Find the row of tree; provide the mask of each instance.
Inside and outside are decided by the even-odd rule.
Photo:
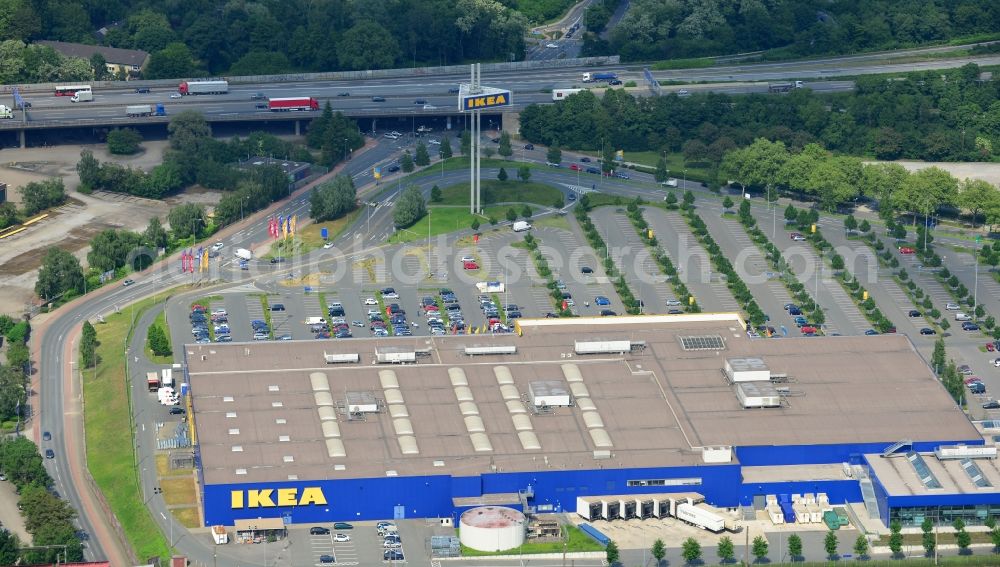
[[[585,35],[584,52],[589,54],[610,53],[620,54],[624,60],[647,60],[738,53],[783,48],[767,55],[777,58],[785,57],[891,49],[944,41],[955,37],[994,33],[1000,23],[1000,10],[991,0],[964,0],[923,2],[914,0],[850,0],[832,3],[819,0],[736,3],[720,0],[703,0],[696,2],[664,2],[660,0],[631,0],[629,9],[610,34],[610,41],[604,42],[592,34]],[[589,14],[585,20],[590,30],[599,32],[601,20]]]
[[[9,26],[19,24],[19,18],[8,3],[5,7],[5,13],[10,16],[0,20],[0,83],[7,84],[43,83],[50,82],[72,82],[89,80],[93,75],[93,69],[89,62],[82,59],[65,57],[49,47],[40,45],[29,45],[20,39],[10,39],[17,36],[9,32]],[[30,5],[27,1],[15,0],[14,4]]]
[[[26,218],[50,208],[64,203],[67,198],[62,178],[55,178],[42,181],[31,182],[18,189],[21,196],[22,204],[19,210],[12,202],[6,201],[0,204],[0,229],[7,228]]]
[[[143,73],[146,78],[175,78],[214,74],[248,75],[308,71],[362,70],[405,66],[455,64],[466,60],[522,59],[528,18],[505,2],[494,0],[398,0],[390,3],[341,0],[314,2],[299,0],[278,4],[263,2],[230,3],[222,7],[208,0],[178,3],[125,0],[77,4],[69,2],[38,3],[27,0],[9,0],[4,9],[11,17],[0,20],[0,39],[13,39],[19,44],[36,38],[93,43],[95,29],[109,28],[102,41],[108,46],[144,50],[152,55]],[[558,16],[571,2],[567,0],[521,0],[525,12],[542,21]],[[41,74],[30,65],[22,65],[23,73]],[[5,84],[23,81],[21,74],[4,80]],[[81,60],[80,70],[91,71],[88,62]],[[43,74],[38,80],[56,80]]]
[[[25,437],[3,437],[0,441],[0,468],[17,488],[21,513],[25,520],[25,528],[32,535],[31,550],[22,549],[30,545],[26,542],[20,542],[17,536],[4,529],[0,529],[0,564],[6,565],[69,562],[77,562],[83,559],[82,544],[73,522],[77,514],[69,504],[52,491],[53,481],[45,469],[37,446]]]
[[[584,150],[616,149],[630,151],[683,152],[689,164],[716,165],[728,150],[748,145],[758,137],[784,142],[790,148],[800,149],[813,142],[838,153],[887,159],[903,158],[951,161],[989,161],[997,158],[994,147],[1000,144],[1000,80],[980,80],[980,67],[970,64],[956,70],[906,74],[898,80],[884,76],[858,77],[854,92],[839,94],[819,94],[807,89],[796,89],[787,95],[734,95],[709,93],[686,96],[635,97],[622,90],[608,90],[601,99],[589,91],[577,93],[556,104],[531,105],[521,113],[521,134],[532,142]]]
[[[859,158],[832,155],[817,144],[809,144],[800,151],[789,151],[783,143],[759,139],[749,146],[727,153],[719,170],[725,178],[743,189],[766,193],[770,190],[774,192],[773,199],[780,191],[813,197],[825,208],[831,210],[842,204],[850,203],[862,196],[877,200],[881,216],[892,219],[897,211],[923,215],[934,214],[940,207],[949,206],[968,210],[974,222],[982,218],[991,224],[1000,223],[1000,189],[986,181],[973,179],[959,181],[948,172],[936,167],[930,167],[910,173],[903,166],[893,163],[864,164]]]

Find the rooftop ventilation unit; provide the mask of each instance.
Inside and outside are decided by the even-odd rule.
[[[380,364],[400,364],[415,363],[416,359],[416,355],[415,351],[409,351],[390,349],[376,349],[376,362]]]
[[[758,358],[731,358],[725,360],[725,370],[726,374],[731,381],[736,383],[745,382],[770,381],[770,371],[762,359]]]
[[[571,404],[571,398],[569,393],[561,381],[536,381],[529,384],[529,395],[531,403],[536,407],[546,406],[551,407],[569,407]]]
[[[511,355],[516,354],[517,350],[516,346],[512,345],[498,345],[496,346],[467,346],[464,350],[465,354],[470,356],[485,355]]]
[[[377,401],[373,393],[369,392],[354,392],[348,391],[346,397],[347,407],[351,413],[377,413],[379,410]]]
[[[943,445],[935,449],[935,455],[939,460],[960,459],[997,458],[997,447],[980,445],[971,446],[967,445]]]
[[[579,355],[590,354],[623,354],[632,351],[632,342],[627,341],[575,341],[575,353]]]
[[[332,354],[324,352],[324,359],[327,364],[350,363],[357,363],[360,359],[359,354],[355,353],[336,353]]]
[[[750,382],[737,383],[737,396],[743,408],[756,408],[781,407],[781,397],[777,390],[768,383]]]
[[[725,348],[725,344],[723,338],[717,335],[708,335],[704,336],[683,336],[679,337],[681,344],[683,350],[687,351],[710,350],[721,350]]]

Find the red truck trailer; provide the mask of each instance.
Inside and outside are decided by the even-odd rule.
[[[309,97],[296,97],[292,98],[270,98],[268,101],[268,109],[271,111],[289,111],[293,110],[300,111],[319,110],[319,103],[317,99]]]

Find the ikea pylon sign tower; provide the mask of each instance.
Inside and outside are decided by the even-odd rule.
[[[471,64],[471,83],[460,85],[459,102],[459,111],[471,113],[471,149],[472,161],[470,169],[470,213],[477,214],[482,213],[481,198],[481,184],[480,165],[481,113],[484,109],[489,110],[512,105],[512,91],[488,87],[483,87],[480,83],[481,73],[480,64]]]

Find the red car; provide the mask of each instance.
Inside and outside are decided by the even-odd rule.
[[[478,270],[479,266],[476,262],[472,261],[467,261],[463,263],[463,266],[465,270]]]
[[[191,306],[191,311],[194,312],[201,312],[203,313],[207,311],[207,308],[204,306],[199,304],[195,304]]]
[[[976,382],[980,382],[981,380],[980,378],[973,376],[965,379],[964,382],[967,385],[969,385]]]
[[[994,343],[990,342],[992,343],[986,343],[985,347],[988,352],[993,352],[995,351],[995,347]]]
[[[906,246],[902,246],[898,249],[900,254],[906,255],[910,255],[915,254],[915,248]]]
[[[808,335],[806,336],[815,335],[816,331],[816,328],[811,326],[804,326],[800,328],[800,329],[803,335]]]
[[[582,170],[581,166],[578,166],[580,165],[574,163],[569,166],[569,169],[573,171],[578,171]]]

